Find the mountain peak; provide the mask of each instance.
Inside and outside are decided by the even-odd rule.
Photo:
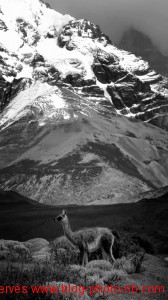
[[[159,49],[153,42],[150,37],[132,27],[129,29],[124,33],[122,38],[118,45],[121,48],[127,51],[133,52],[136,55],[141,56],[144,60],[148,61],[151,67],[157,72],[163,75],[164,76],[168,76],[168,57],[164,56]]]
[[[92,39],[93,42],[97,41],[101,43],[105,46],[108,44],[111,44],[109,37],[102,32],[99,26],[85,19],[80,19],[78,20],[72,20],[62,28],[61,32],[59,36],[58,43],[59,46],[62,47],[66,46],[67,49],[70,50],[77,46],[80,47],[79,43],[80,44],[85,41],[86,45],[87,43],[87,39]],[[74,43],[74,47],[73,46]]]
[[[23,46],[23,32],[27,37],[31,36],[30,39],[32,39],[32,35],[38,35],[40,40],[42,36],[46,37],[49,33],[51,36],[60,31],[61,27],[69,21],[73,19],[70,15],[63,15],[47,7],[46,4],[39,0],[10,0],[8,1],[0,0],[1,13],[0,15],[1,25],[3,21],[3,26],[6,26],[7,30],[5,35],[1,30],[0,37],[1,41],[3,45],[7,47],[11,51],[17,52],[16,51]],[[32,44],[34,41],[32,40]]]

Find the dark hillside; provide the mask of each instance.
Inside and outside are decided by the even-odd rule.
[[[31,238],[40,237],[44,238],[48,240],[52,240],[63,234],[61,224],[54,223],[53,218],[61,212],[62,208],[66,208],[68,212],[72,228],[74,230],[84,227],[93,226],[104,226],[129,232],[135,232],[151,241],[154,245],[158,254],[167,255],[168,243],[168,193],[160,197],[153,199],[145,199],[136,203],[99,206],[66,206],[60,207],[43,205],[28,199],[14,192],[4,192],[0,191],[0,239],[10,239],[24,241]]]

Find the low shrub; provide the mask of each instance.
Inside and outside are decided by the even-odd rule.
[[[133,262],[134,269],[134,273],[140,273],[142,269],[142,264],[144,260],[145,254],[144,252],[139,252],[136,254],[132,254],[128,256],[128,259],[131,260],[132,264]]]
[[[145,252],[149,254],[154,255],[156,252],[155,248],[151,241],[150,241],[146,238],[137,234],[133,234],[132,237],[133,241],[139,245],[140,247],[140,248],[144,249]]]
[[[114,263],[113,268],[116,269],[125,271],[128,274],[136,273],[140,273],[143,269],[142,270],[142,266],[144,259],[145,253],[143,252],[139,252],[135,254],[131,254],[126,257],[121,257],[123,258],[117,259]]]
[[[124,256],[126,257],[131,254],[135,254],[139,252],[145,252],[149,254],[154,254],[155,252],[154,245],[153,247],[152,243],[145,238],[135,233],[129,233],[124,231],[120,231],[115,238],[114,244],[113,247],[113,253],[115,258],[120,258]]]
[[[72,245],[68,240],[66,237],[61,237],[59,238],[50,244],[50,246],[52,253],[52,257],[55,262],[61,264],[65,266],[67,265],[74,264],[78,264],[79,262],[79,250]]]

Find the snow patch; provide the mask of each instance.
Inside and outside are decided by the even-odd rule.
[[[37,116],[39,123],[40,121],[40,126],[50,119],[55,118],[61,116],[65,119],[69,119],[70,117],[66,109],[68,106],[65,101],[61,97],[58,87],[52,87],[46,83],[37,82],[36,84],[32,85],[28,88],[26,90],[22,91],[11,101],[3,112],[2,117],[0,121],[0,125],[4,129],[21,118],[22,118],[28,114],[33,113],[33,108],[40,112],[41,111],[43,112],[42,116]]]

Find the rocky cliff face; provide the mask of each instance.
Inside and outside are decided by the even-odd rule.
[[[38,0],[9,0],[7,6],[5,0],[0,0],[1,18],[7,29],[2,29],[0,33],[1,47],[0,57],[1,69],[0,86],[1,100],[0,130],[1,134],[0,143],[0,189],[13,189],[40,202],[56,204],[88,204],[93,203],[97,204],[129,201],[139,193],[147,191],[152,188],[158,188],[168,184],[167,176],[168,164],[168,140],[166,131],[168,127],[167,122],[168,96],[167,79],[151,69],[148,63],[130,53],[115,47],[107,36],[103,34],[98,26],[86,20],[76,20],[70,16],[64,16],[54,11]]]

